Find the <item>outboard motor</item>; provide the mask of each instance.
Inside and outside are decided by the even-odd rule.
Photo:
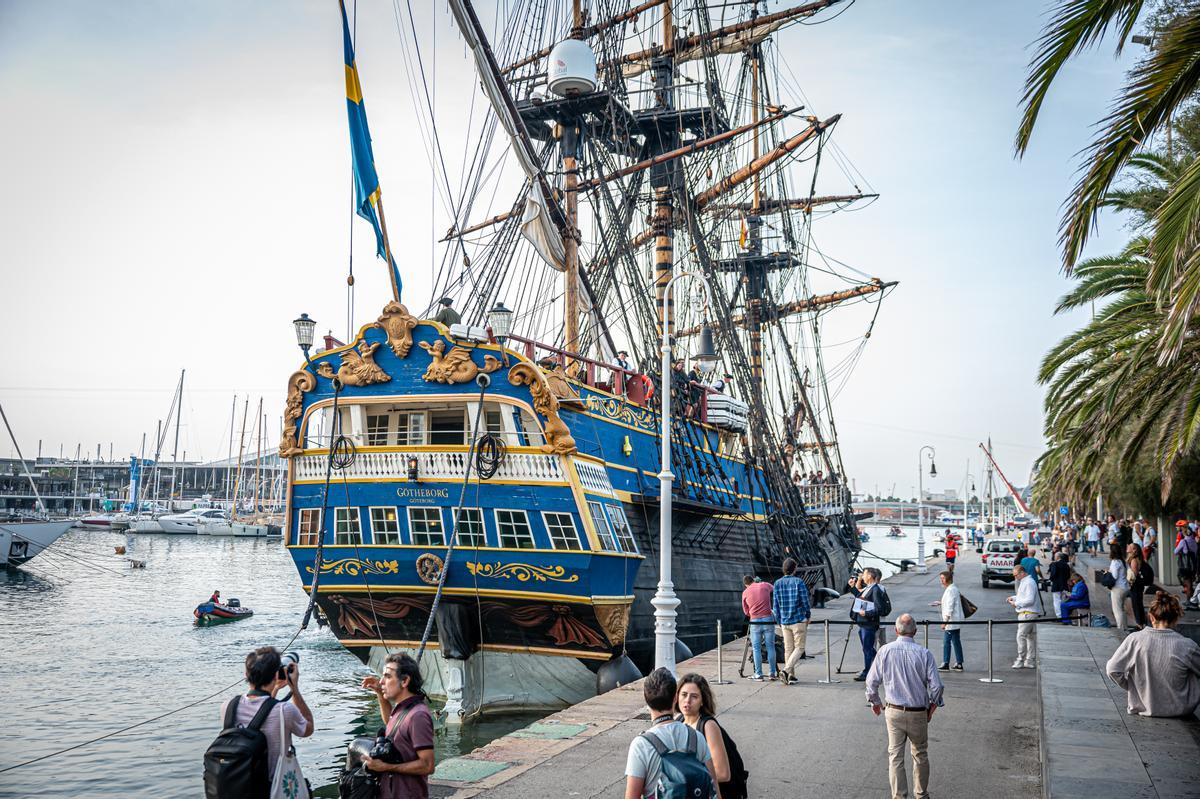
[[[241,608],[240,600],[237,598],[229,598],[226,603],[225,603],[227,607],[234,608]]]

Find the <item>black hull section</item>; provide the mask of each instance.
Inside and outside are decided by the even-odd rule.
[[[701,509],[690,509],[673,507],[672,579],[679,601],[676,636],[696,654],[715,648],[717,620],[722,621],[724,639],[744,633],[747,622],[740,605],[744,574],[773,580],[781,574],[782,561],[788,556],[782,544],[772,541],[767,525],[740,518],[720,518]],[[626,649],[631,659],[645,675],[653,668],[655,645],[653,599],[659,578],[659,505],[654,501],[642,503],[625,503],[626,513],[642,553],[646,556],[636,578]],[[849,578],[850,564],[857,553],[843,545],[831,519],[809,517],[809,523],[817,534],[826,564],[808,569],[803,576],[810,589],[823,585],[841,592]]]

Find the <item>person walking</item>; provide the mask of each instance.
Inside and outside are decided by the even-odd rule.
[[[1154,585],[1154,572],[1149,563],[1143,559],[1141,548],[1131,544],[1126,562],[1127,568],[1127,577],[1130,587],[1129,599],[1132,607],[1135,621],[1139,629],[1146,627],[1147,621],[1144,598],[1146,593],[1146,589]]]
[[[669,752],[687,753],[705,766],[709,776],[708,785],[695,785],[699,799],[708,799],[716,794],[717,777],[712,762],[712,757],[705,738],[674,717],[674,709],[677,683],[669,669],[659,667],[643,680],[643,697],[651,716],[651,727],[631,741],[627,755],[625,799],[649,799],[657,795],[663,776],[663,756]]]
[[[950,670],[950,658],[952,647],[955,655],[954,670],[962,672],[964,660],[961,641],[961,625],[954,623],[964,620],[961,593],[953,581],[954,576],[952,571],[946,570],[938,577],[944,590],[939,603],[941,612],[943,636],[943,658],[939,670]]]
[[[866,696],[874,714],[884,716],[888,733],[889,781],[893,799],[907,799],[908,787],[904,758],[904,744],[909,743],[913,762],[915,799],[928,799],[929,792],[928,725],[938,707],[944,706],[944,687],[938,674],[932,653],[912,640],[917,630],[916,622],[910,614],[904,613],[895,622],[897,639],[881,648],[866,677]],[[887,701],[881,699],[879,689],[882,684]]]
[[[878,585],[876,573],[873,568],[866,568],[862,574],[862,587],[858,595],[858,600],[852,605],[851,618],[858,623],[860,642],[863,651],[864,665],[863,669],[853,680],[861,682],[865,680],[876,655],[876,639],[880,627],[882,591]]]
[[[807,630],[811,614],[811,606],[808,588],[802,579],[795,576],[797,562],[789,557],[783,564],[783,577],[776,581],[772,593],[772,610],[774,618],[781,626],[784,644],[784,663],[779,673],[784,685],[791,684],[796,678],[795,668],[805,653]]]
[[[748,575],[742,579],[745,587],[742,596],[742,607],[749,621],[751,646],[753,650],[754,671],[753,680],[762,682],[763,678],[762,666],[765,659],[769,664],[769,679],[773,680],[777,679],[777,668],[775,654],[775,619],[772,612],[773,585]]]
[[[746,799],[748,773],[735,743],[715,718],[716,707],[711,688],[705,678],[697,673],[684,674],[679,680],[676,695],[676,720],[681,721],[703,736],[711,754],[714,777],[717,781],[721,799]]]
[[[1114,618],[1114,625],[1121,633],[1125,632],[1127,619],[1125,608],[1125,602],[1128,597],[1130,588],[1127,576],[1127,569],[1124,559],[1124,550],[1120,544],[1115,542],[1110,545],[1110,561],[1107,572],[1113,578],[1113,584],[1109,586],[1111,606]]]
[[[1095,520],[1089,519],[1085,529],[1086,541],[1086,548],[1089,553],[1094,554],[1097,552],[1101,533],[1098,525]]]
[[[1164,717],[1191,717],[1200,707],[1200,646],[1173,630],[1183,612],[1178,599],[1160,590],[1148,610],[1151,626],[1127,636],[1106,664],[1105,671],[1113,682],[1127,691],[1127,709],[1130,714]]]
[[[1065,552],[1060,552],[1056,558],[1049,566],[1048,573],[1052,598],[1052,605],[1055,617],[1061,617],[1061,607],[1063,600],[1063,593],[1068,590],[1070,576],[1072,571],[1069,564],[1069,555]]]
[[[1177,557],[1179,581],[1183,588],[1183,593],[1186,599],[1190,599],[1192,595],[1193,582],[1197,572],[1198,562],[1200,562],[1200,550],[1195,537],[1185,521],[1177,522],[1177,528],[1181,531],[1181,536],[1174,549],[1174,553]]]
[[[1017,654],[1012,669],[1035,668],[1034,620],[1038,614],[1039,592],[1033,579],[1018,562],[1013,568],[1014,581],[1017,588],[1016,594],[1007,598],[1007,602],[1015,608],[1018,619],[1016,642],[1017,642]]]

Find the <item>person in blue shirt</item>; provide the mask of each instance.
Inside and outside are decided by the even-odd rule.
[[[786,686],[795,680],[795,668],[805,652],[807,630],[811,614],[809,591],[803,580],[795,576],[797,564],[794,559],[788,557],[783,564],[784,576],[776,581],[772,593],[772,607],[774,618],[782,627],[785,652],[785,661],[780,672],[781,679]]]
[[[1061,616],[1063,624],[1069,624],[1069,617],[1077,611],[1087,611],[1091,608],[1088,591],[1085,580],[1077,573],[1072,573],[1069,579],[1070,591],[1068,598],[1061,603]]]

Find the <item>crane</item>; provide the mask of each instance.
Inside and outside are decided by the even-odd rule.
[[[1009,492],[1013,497],[1016,503],[1023,513],[1027,514],[1031,514],[1030,508],[1017,490],[1007,478],[1002,471],[989,450],[983,443],[979,443],[979,447],[999,474]]]

